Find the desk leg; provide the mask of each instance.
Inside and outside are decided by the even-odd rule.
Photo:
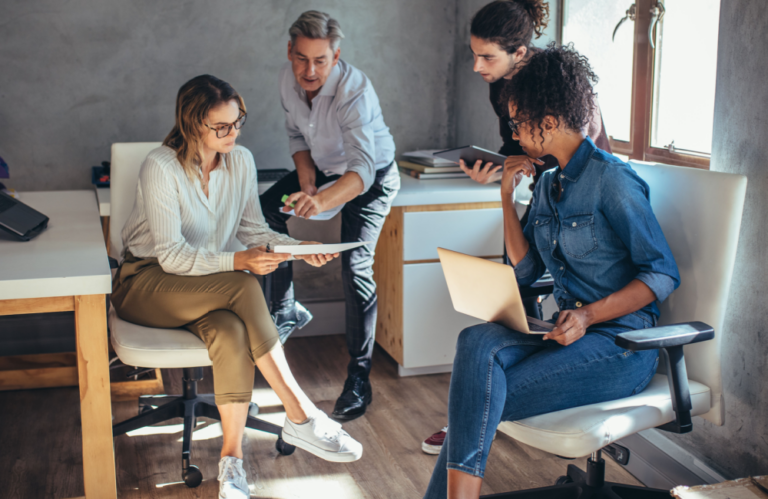
[[[107,340],[107,329],[105,307],[105,295],[84,295],[75,297],[75,318],[79,383],[81,406],[81,421],[83,441],[83,465],[85,497],[91,499],[116,499],[116,478],[112,431],[110,387]]]

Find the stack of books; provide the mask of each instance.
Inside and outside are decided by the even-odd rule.
[[[421,180],[428,179],[469,178],[456,163],[434,156],[433,153],[441,150],[436,149],[434,150],[423,150],[408,152],[403,154],[404,160],[398,161],[400,171],[413,177]]]

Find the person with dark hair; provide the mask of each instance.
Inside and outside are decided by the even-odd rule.
[[[449,396],[449,428],[426,494],[425,498],[478,498],[494,433],[499,423],[630,396],[645,389],[658,365],[658,351],[631,352],[614,345],[617,333],[656,326],[659,306],[681,283],[677,266],[649,203],[649,187],[627,164],[597,147],[585,130],[596,103],[592,85],[597,80],[586,59],[570,47],[552,46],[531,56],[505,88],[502,96],[511,117],[507,126],[526,155],[510,156],[505,163],[501,186],[506,251],[520,285],[530,285],[548,270],[554,278],[554,292],[559,308],[553,330],[543,336],[524,334],[490,322],[464,329],[458,339]],[[555,157],[559,166],[542,174],[533,194],[528,222],[522,227],[514,206],[513,193],[523,175],[534,176],[545,155]]]
[[[361,458],[363,447],[310,401],[296,382],[290,370],[260,286],[254,274],[268,275],[291,255],[267,252],[266,245],[318,244],[299,241],[269,229],[262,214],[258,199],[257,172],[251,152],[235,143],[247,116],[244,100],[229,84],[211,75],[201,75],[185,83],[178,92],[175,125],[160,147],[150,152],[140,169],[134,207],[121,233],[125,251],[113,283],[112,303],[120,319],[149,327],[187,329],[205,343],[212,361],[215,400],[221,419],[223,442],[219,466],[220,498],[234,499],[250,497],[243,461],[242,440],[253,390],[254,368],[258,368],[285,407],[286,417],[282,434],[284,441],[329,461],[350,462]],[[301,256],[310,265],[322,266],[339,254]],[[237,240],[248,249],[237,252]]]
[[[339,23],[327,13],[312,10],[302,13],[289,29],[288,60],[280,72],[279,85],[291,157],[296,170],[285,176],[260,197],[267,221],[273,230],[287,235],[289,212],[308,220],[324,212],[326,217],[341,212],[341,242],[371,242],[341,255],[341,275],[346,304],[346,344],[350,359],[347,365],[347,378],[331,414],[336,420],[348,421],[363,416],[372,400],[372,389],[369,377],[375,340],[377,309],[377,295],[373,272],[374,253],[377,241],[393,201],[400,187],[400,177],[394,160],[395,143],[383,116],[379,100],[372,83],[364,73],[340,58],[340,42],[343,37]],[[281,339],[285,341],[293,331],[306,325],[313,316],[295,299],[291,263],[287,262],[276,271],[272,280],[272,309]]]
[[[509,115],[506,105],[501,102],[500,96],[506,82],[512,80],[519,69],[538,49],[531,45],[533,37],[540,38],[548,24],[549,4],[542,0],[496,0],[486,5],[477,12],[471,21],[470,44],[474,59],[473,69],[490,85],[490,101],[499,120],[499,129],[503,144],[498,152],[506,157],[526,155],[508,127]],[[475,181],[485,184],[501,180],[503,166],[489,162],[484,165],[479,161],[470,166],[461,161],[460,167]],[[587,133],[599,148],[611,153],[611,149],[596,100],[595,107],[590,113],[588,122],[584,126]],[[428,454],[439,454],[446,434],[446,427],[422,441],[422,451]],[[531,297],[523,300],[527,315],[542,319],[542,308],[538,297]],[[557,166],[556,158],[547,155],[540,158],[542,163],[536,163],[537,172],[541,173]],[[530,209],[529,205],[520,222],[525,226]],[[536,176],[530,190],[535,189]]]

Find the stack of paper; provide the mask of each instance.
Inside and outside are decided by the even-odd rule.
[[[421,150],[409,152],[403,154],[404,160],[398,162],[401,172],[405,173],[418,179],[468,178],[459,166],[448,160],[434,156],[433,153],[441,150],[435,149],[433,150]]]

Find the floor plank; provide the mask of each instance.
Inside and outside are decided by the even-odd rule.
[[[245,465],[253,497],[294,499],[328,497],[387,499],[421,497],[426,489],[437,457],[421,453],[420,442],[445,424],[450,374],[398,378],[396,363],[378,346],[374,354],[373,401],[365,417],[345,424],[345,429],[364,444],[364,458],[353,464],[331,464],[298,449],[292,456],[282,456],[275,450],[275,437],[248,429],[245,436]],[[0,471],[0,498],[63,498],[83,496],[82,462],[78,391],[76,387],[0,392]],[[219,484],[216,480],[221,431],[219,423],[203,420],[199,423],[192,446],[192,462],[201,468],[205,482],[195,490],[181,483],[181,419],[148,429],[139,435],[115,438],[118,495],[121,499],[200,498],[216,497]],[[343,336],[293,338],[286,346],[286,355],[300,385],[320,408],[330,413],[345,380],[347,352]],[[550,485],[571,462],[584,468],[585,459],[568,461],[519,443],[500,433],[492,448],[482,492],[486,494]],[[253,399],[262,407],[262,417],[281,425],[285,415],[279,401],[257,371]],[[112,402],[116,422],[137,414],[137,401]],[[634,477],[607,459],[608,480],[638,485]],[[181,370],[162,370],[167,393],[181,393]],[[211,370],[206,368],[198,391],[212,393]]]

